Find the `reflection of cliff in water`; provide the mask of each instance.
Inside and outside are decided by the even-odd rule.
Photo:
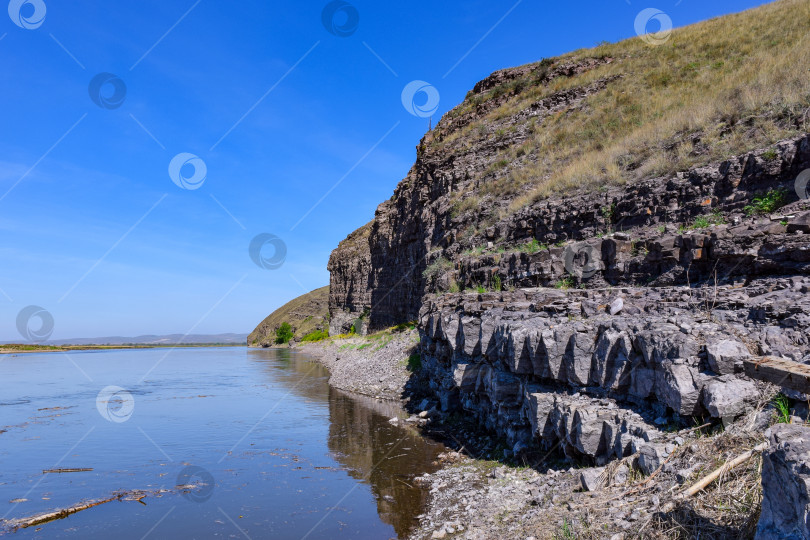
[[[444,447],[423,437],[413,429],[394,426],[388,421],[402,410],[395,404],[382,402],[330,388],[329,395],[330,424],[328,445],[337,460],[348,469],[351,476],[369,484],[377,501],[378,513],[383,521],[393,526],[400,538],[408,534],[425,505],[427,493],[413,482],[414,477],[436,469],[431,464]]]
[[[264,366],[263,370],[268,373],[267,382],[279,382],[294,395],[310,400],[320,402],[326,402],[329,398],[328,386],[327,382],[329,374],[327,368],[304,355],[295,351],[281,348],[277,349],[270,348],[266,349],[248,349],[248,354],[253,361]]]
[[[334,457],[352,477],[369,485],[376,500],[378,513],[382,521],[394,527],[398,537],[406,536],[412,529],[425,506],[427,493],[413,482],[413,478],[436,469],[432,464],[444,447],[423,437],[413,429],[394,426],[388,421],[393,417],[404,415],[397,403],[384,402],[358,395],[342,392],[327,386],[328,370],[302,354],[286,349],[250,349],[247,354],[268,373],[268,384],[279,382],[294,395],[317,402],[328,402],[330,423],[329,427],[328,446]]]

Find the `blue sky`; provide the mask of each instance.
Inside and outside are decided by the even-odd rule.
[[[411,114],[402,104],[401,92],[413,80],[427,81],[441,97],[434,120],[464,99],[467,90],[492,71],[635,35],[634,22],[640,10],[655,6],[679,26],[764,3],[756,0],[658,0],[654,3],[620,0],[571,2],[466,0],[391,2],[360,0],[334,7],[332,33],[323,25],[324,0],[291,2],[191,0],[130,0],[75,2],[48,0],[12,0],[9,16],[0,18],[0,107],[3,117],[0,133],[0,340],[22,340],[15,323],[19,312],[28,305],[41,306],[53,315],[53,339],[152,333],[248,332],[276,307],[306,291],[328,284],[326,265],[331,250],[351,231],[367,222],[409,169],[429,120]],[[191,191],[169,177],[169,162],[180,153],[196,155],[206,168],[205,180]],[[258,234],[273,234],[287,246],[283,265],[270,247],[262,252],[275,269],[260,268],[249,256],[248,246]],[[90,82],[102,72],[107,83],[90,98]],[[185,179],[195,175],[192,163],[179,171]],[[114,83],[127,90],[116,97]]]

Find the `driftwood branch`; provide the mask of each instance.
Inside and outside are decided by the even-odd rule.
[[[676,495],[673,500],[662,507],[660,511],[665,513],[674,510],[676,503],[688,499],[701,491],[711,484],[716,479],[730,470],[744,463],[756,455],[768,448],[769,442],[765,442],[729,461],[687,489]]]
[[[709,427],[713,424],[709,422],[689,429],[679,431],[678,434],[681,435],[686,435],[704,428]]]
[[[688,498],[703,490],[717,478],[733,468],[747,461],[755,455],[763,451],[768,448],[769,442],[765,442],[729,461],[689,488],[680,495],[680,498]]]
[[[9,529],[14,530],[22,528],[26,528],[64,518],[68,516],[87,509],[116,500],[118,500],[125,496],[125,492],[114,496],[103,499],[88,501],[65,508],[43,513],[28,517],[9,520],[4,523]]]
[[[149,496],[157,496],[174,491],[186,491],[199,489],[203,486],[199,484],[177,485],[173,490],[162,489],[150,490],[137,490],[119,491],[105,498],[86,501],[64,508],[46,512],[27,517],[7,520],[0,519],[0,536],[4,529],[11,531],[43,524],[64,518],[81,511],[114,501],[131,501],[143,503],[143,499]]]

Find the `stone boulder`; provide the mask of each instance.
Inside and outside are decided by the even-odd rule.
[[[810,538],[810,428],[791,424],[779,424],[769,429],[770,448],[763,453],[762,476],[763,497],[761,514],[755,540],[797,540]]]
[[[706,346],[707,357],[709,366],[714,372],[722,375],[735,373],[735,370],[742,371],[742,360],[750,356],[749,352],[745,345],[738,340],[719,337],[715,337],[708,342]]]
[[[755,401],[759,396],[759,392],[753,382],[730,375],[725,375],[709,382],[704,388],[702,403],[712,417],[732,420],[744,412],[747,405]]]

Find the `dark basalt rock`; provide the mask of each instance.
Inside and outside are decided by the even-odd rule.
[[[603,462],[636,452],[640,443],[658,439],[654,410],[669,412],[670,419],[691,426],[691,416],[731,422],[761,397],[762,383],[751,381],[736,369],[739,358],[768,351],[801,361],[805,353],[810,322],[810,298],[804,293],[810,285],[810,278],[768,279],[744,287],[726,286],[699,289],[673,288],[624,288],[611,291],[530,289],[484,294],[448,295],[426,299],[420,315],[422,365],[444,410],[461,410],[520,448],[560,446],[569,455]],[[620,297],[643,315],[607,312],[610,299]],[[588,314],[581,309],[587,303],[603,307]],[[788,328],[782,323],[789,316],[802,323]],[[750,312],[764,308],[761,318],[751,320]]]

